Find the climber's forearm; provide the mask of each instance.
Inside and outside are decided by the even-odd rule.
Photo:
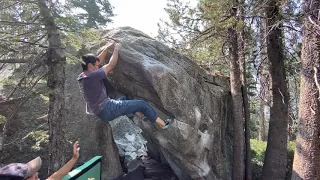
[[[118,60],[120,47],[121,47],[121,44],[116,44],[116,45],[114,49],[113,54],[108,64],[107,64],[102,67],[105,72],[106,75],[115,68],[116,65]]]
[[[73,166],[76,162],[77,160],[76,158],[72,158],[72,159],[68,161],[65,165],[56,172],[50,176],[47,180],[60,180],[69,173]]]
[[[99,60],[100,64],[101,64],[105,61],[108,51],[108,49],[113,45],[109,45],[105,47],[102,51],[97,57]]]

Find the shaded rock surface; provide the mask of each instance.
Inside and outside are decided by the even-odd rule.
[[[159,162],[147,156],[141,156],[136,159],[132,161],[130,161],[128,165],[128,169],[129,173],[137,169],[138,168],[143,169],[144,180],[145,179],[150,179],[161,180],[178,180],[177,176],[173,173],[171,169],[168,165],[159,163]]]
[[[226,80],[213,76],[207,74],[192,61],[139,31],[128,27],[102,32],[103,38],[112,38],[121,42],[123,46],[120,51],[118,63],[113,72],[108,75],[109,81],[115,91],[129,96],[135,98],[140,98],[148,101],[156,107],[161,119],[169,118],[174,119],[170,127],[166,130],[160,130],[156,125],[143,121],[135,120],[135,123],[141,128],[150,148],[150,153],[163,162],[167,162],[171,167],[180,179],[231,179],[232,135],[231,99],[228,83]],[[90,50],[99,49],[101,45],[98,45]],[[99,44],[106,44],[104,41]]]
[[[120,156],[122,161],[124,171],[127,171],[127,167],[129,162],[133,160],[142,155],[145,156],[148,156],[146,144],[147,142],[141,133],[142,131],[138,126],[133,123],[133,121],[126,116],[122,116],[110,122],[113,132],[113,136],[116,143],[118,147]]]
[[[141,134],[142,130],[138,126],[133,123],[133,121],[126,116],[122,116],[110,122],[113,131],[113,135],[119,150],[123,165],[123,169],[128,173],[123,176],[116,179],[119,180],[141,180],[145,179],[166,180],[176,180],[178,179],[168,164],[164,164],[159,161],[152,159],[148,154],[146,146],[147,142]]]

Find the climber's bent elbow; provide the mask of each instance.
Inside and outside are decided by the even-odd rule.
[[[109,72],[111,72],[115,67],[115,65],[114,65],[110,63],[107,64],[102,67],[105,73],[106,76]]]

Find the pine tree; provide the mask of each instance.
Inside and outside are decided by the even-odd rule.
[[[270,118],[267,147],[262,174],[262,179],[285,179],[287,162],[287,143],[288,111],[289,96],[287,86],[285,69],[284,62],[285,58],[283,52],[284,47],[282,30],[280,2],[275,0],[268,0],[266,9],[267,25],[267,53],[270,64],[269,74],[271,78],[272,104],[270,111]]]
[[[302,50],[301,85],[301,89],[299,111],[299,117],[298,132],[295,151],[292,178],[293,180],[304,179],[304,180],[319,179],[320,175],[319,162],[320,164],[320,141],[319,137],[320,131],[320,104],[319,100],[320,88],[319,84],[320,78],[319,67],[320,69],[320,37],[319,33],[320,29],[319,17],[320,1],[314,1],[306,0],[303,2],[304,20],[303,18],[304,25]]]

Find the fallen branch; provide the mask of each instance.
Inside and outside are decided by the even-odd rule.
[[[320,100],[320,85],[318,81],[318,75],[317,77],[318,70],[315,66],[314,69],[314,77],[315,83],[318,89],[318,97],[319,95],[318,100]]]
[[[312,19],[310,14],[308,17],[308,21],[309,20],[311,24],[315,25],[318,29],[319,31],[320,29],[320,24],[319,26],[316,22],[315,23]]]

